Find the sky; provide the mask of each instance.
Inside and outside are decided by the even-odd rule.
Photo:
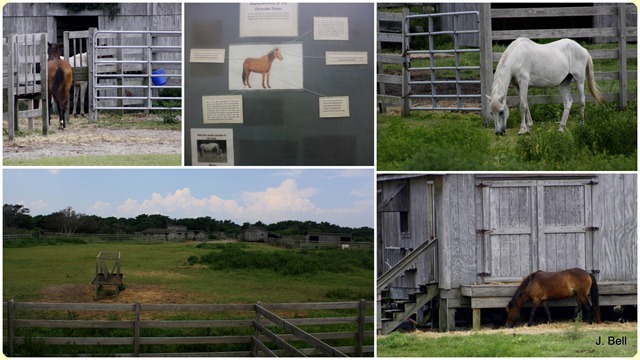
[[[326,222],[347,227],[374,226],[374,170],[364,169],[281,169],[212,169],[208,168],[180,169],[8,169],[3,170],[3,204],[20,204],[29,209],[32,216],[49,214],[71,206],[76,212],[88,215],[123,217],[130,218],[142,214],[159,214],[175,218],[191,218],[208,216],[220,220],[230,220],[238,224],[261,221],[266,224],[287,220]]]

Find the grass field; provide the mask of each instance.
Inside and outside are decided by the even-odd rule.
[[[448,112],[413,112],[407,119],[397,114],[378,114],[377,141],[377,158],[378,170],[384,171],[407,170],[569,170],[637,170],[637,103],[633,102],[624,110],[618,110],[616,103],[603,106],[587,104],[584,126],[580,124],[578,110],[575,105],[569,119],[566,132],[557,132],[557,123],[562,111],[562,105],[531,105],[531,112],[534,123],[530,134],[517,136],[520,115],[517,107],[511,110],[506,136],[495,136],[493,126],[484,128],[480,115]]]
[[[341,273],[321,270],[316,273],[292,276],[265,269],[212,270],[209,266],[201,264],[190,264],[189,258],[221,252],[225,249],[198,248],[195,242],[183,243],[168,243],[151,245],[115,243],[103,244],[70,244],[3,249],[3,300],[28,301],[41,301],[65,286],[75,285],[89,287],[95,272],[95,258],[100,251],[121,251],[121,266],[127,288],[121,294],[121,302],[126,302],[128,294],[141,289],[136,295],[143,296],[143,290],[175,296],[177,301],[188,303],[229,303],[280,302],[345,301],[362,299],[373,300],[373,265],[368,269],[352,267],[349,272]],[[242,251],[248,254],[270,254],[283,252],[295,256],[300,251],[281,249],[258,243],[242,243]],[[355,250],[350,252],[335,250],[331,255],[347,263],[350,256],[370,256],[373,264],[373,253]],[[312,256],[322,256],[325,251],[307,251]],[[76,299],[72,302],[94,301],[90,299]]]
[[[455,332],[443,334],[433,334],[416,332],[410,333],[395,332],[388,336],[378,337],[377,356],[382,357],[572,357],[633,357],[637,352],[637,338],[636,323],[597,325],[569,322],[561,324],[538,325],[530,328],[521,327],[510,330],[484,330],[477,332]],[[620,345],[609,344],[609,336],[620,341]],[[626,344],[622,344],[622,339],[626,340]],[[597,345],[598,341],[604,344]]]
[[[147,154],[143,155],[116,155],[94,156],[62,157],[57,157],[34,159],[26,159],[6,160],[2,161],[5,166],[177,166],[181,165],[182,158],[180,154]]]

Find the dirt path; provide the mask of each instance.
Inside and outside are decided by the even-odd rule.
[[[3,140],[3,158],[8,160],[84,156],[154,154],[182,154],[182,138],[181,131],[169,130],[131,129],[119,127],[112,128],[94,124],[78,123],[85,120],[76,120],[76,123],[69,126],[63,131],[55,130],[47,136],[36,133],[23,136],[17,136],[13,141]],[[26,128],[26,124],[21,126],[22,129]]]

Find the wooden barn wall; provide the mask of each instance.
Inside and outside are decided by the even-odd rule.
[[[385,253],[385,247],[412,247],[410,239],[403,238],[400,233],[400,215],[398,207],[393,204],[405,203],[405,197],[402,193],[408,190],[409,185],[407,184],[404,190],[399,193],[393,200],[390,208],[395,211],[386,211],[379,214],[381,221],[379,230],[383,240],[382,247],[378,250]],[[418,285],[414,282],[414,277],[409,274],[409,276],[401,276],[392,283],[392,287],[414,288]],[[382,182],[382,198],[384,198],[394,191],[401,184],[406,183],[406,180],[399,180],[397,181],[388,181]],[[379,270],[381,274],[387,271],[388,267],[382,262],[379,266]],[[410,196],[407,192],[406,196]],[[399,206],[404,208],[405,206]]]
[[[472,284],[476,282],[477,265],[476,244],[476,203],[474,175],[470,174],[458,174],[454,175],[447,175],[444,180],[442,188],[442,204],[441,208],[443,223],[439,240],[440,264],[440,287],[445,289],[456,288],[463,284]]]
[[[120,13],[111,20],[104,11],[85,11],[75,14],[69,13],[62,5],[52,4],[9,3],[3,7],[3,36],[14,33],[19,34],[47,32],[51,38],[55,35],[55,23],[52,19],[59,16],[98,16],[100,30],[181,30],[181,3],[120,3]],[[181,44],[180,40],[175,40],[176,44]]]
[[[425,242],[429,241],[428,217],[427,206],[429,200],[428,191],[428,180],[426,177],[412,178],[409,183],[411,195],[410,198],[410,230],[412,247],[415,248]],[[430,254],[425,254],[425,256],[421,256],[414,266],[421,270],[416,271],[415,281],[419,285],[429,283],[434,277],[434,268]]]
[[[598,281],[637,281],[637,255],[637,178],[635,174],[603,174],[598,176],[599,185],[595,186],[594,203],[594,224],[601,229],[595,232],[594,253],[600,272]]]

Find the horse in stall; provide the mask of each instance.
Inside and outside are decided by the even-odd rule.
[[[540,270],[526,277],[519,286],[506,308],[508,315],[506,326],[510,328],[517,322],[520,316],[520,309],[528,300],[532,300],[532,307],[528,321],[528,326],[532,325],[536,310],[541,304],[544,308],[550,324],[551,318],[547,301],[563,299],[574,296],[579,308],[583,310],[583,316],[587,311],[589,324],[595,319],[596,323],[601,323],[599,304],[598,286],[595,277],[584,270],[576,268],[555,272],[547,272]],[[591,302],[590,304],[587,294],[591,292]]]
[[[79,110],[80,116],[84,117],[84,105],[85,95],[87,90],[88,82],[84,81],[74,80],[73,83],[73,90],[72,101],[74,105],[74,108],[72,112],[76,118],[79,113],[75,112],[76,104],[80,104],[80,108]],[[70,56],[69,61],[71,67],[84,67],[88,66],[87,59],[87,52]],[[59,57],[64,60],[63,56]],[[78,102],[76,102],[76,97],[77,99]]]
[[[59,129],[64,130],[65,126],[65,115],[68,107],[69,99],[69,94],[71,87],[73,74],[71,66],[67,61],[60,59],[60,52],[61,44],[56,44],[48,43],[48,59],[47,63],[48,69],[48,79],[49,105],[50,109],[53,107],[52,100],[56,103],[56,110],[59,116],[60,125]],[[51,117],[49,115],[48,123],[50,124]]]
[[[270,75],[270,70],[273,62],[276,58],[282,61],[283,57],[278,47],[273,47],[275,48],[265,55],[259,58],[248,58],[244,59],[242,76],[243,84],[251,88],[249,77],[251,72],[262,73],[262,88],[271,88],[269,81]],[[266,78],[266,87],[265,84],[265,76]]]
[[[511,43],[504,52],[498,63],[493,81],[490,99],[490,106],[495,125],[495,133],[501,136],[505,132],[509,111],[507,105],[507,92],[510,82],[514,85],[519,94],[521,118],[519,134],[529,133],[532,122],[527,97],[529,87],[553,87],[558,86],[563,100],[564,110],[559,125],[559,132],[564,131],[573,101],[571,94],[570,85],[571,79],[576,82],[579,99],[581,120],[584,121],[584,111],[585,103],[584,84],[586,79],[589,90],[598,103],[604,103],[604,99],[600,93],[595,81],[592,59],[588,51],[573,40],[563,39],[548,44],[540,45],[526,38],[518,38]]]

